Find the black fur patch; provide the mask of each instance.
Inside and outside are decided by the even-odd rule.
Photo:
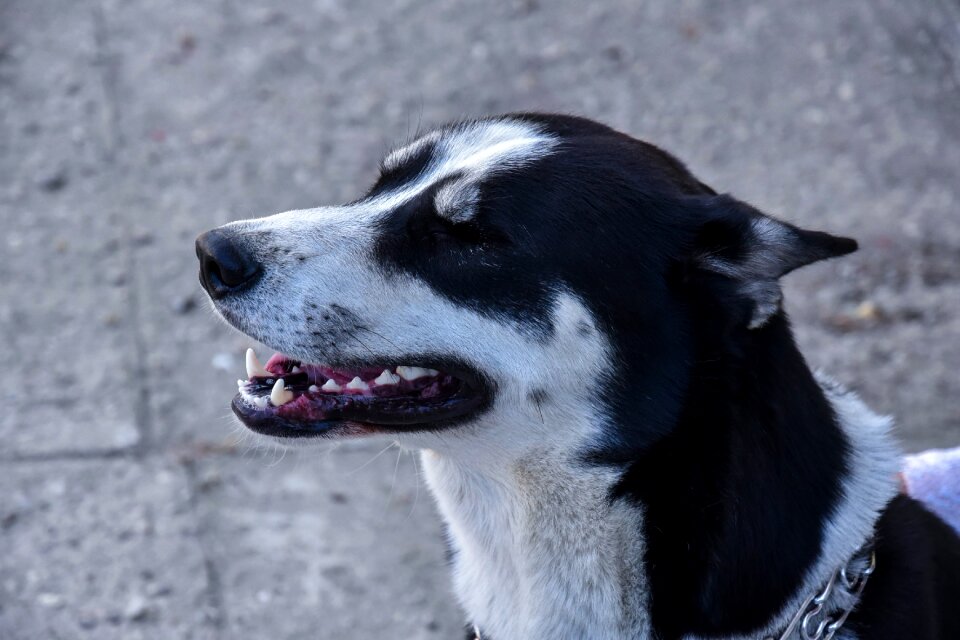
[[[695,303],[701,319],[692,326],[696,351],[682,410],[675,428],[634,459],[614,495],[643,504],[653,623],[663,638],[678,638],[688,633],[717,636],[750,632],[765,623],[795,591],[819,553],[823,524],[836,504],[846,460],[846,442],[827,403],[793,343],[786,321],[781,315],[756,332],[731,322],[717,302],[708,298]]]
[[[532,402],[539,405],[546,401],[548,397],[547,391],[541,388],[537,388],[532,390],[528,394],[528,399]]]
[[[952,528],[911,498],[900,496],[893,500],[878,522],[876,541],[877,569],[868,583],[859,605],[846,624],[863,640],[952,640],[960,638],[960,615],[957,610],[960,599],[960,540]]]

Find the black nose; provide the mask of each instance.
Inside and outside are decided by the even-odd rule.
[[[214,229],[199,236],[196,241],[196,251],[200,264],[200,281],[212,298],[220,298],[249,286],[256,280],[261,271],[260,266],[256,261],[237,241],[233,233],[222,229]]]

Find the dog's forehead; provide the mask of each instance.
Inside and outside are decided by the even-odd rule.
[[[429,154],[427,166],[444,174],[487,171],[496,169],[504,164],[521,163],[541,157],[555,143],[555,137],[547,133],[535,123],[508,119],[499,119],[462,123],[434,130],[391,152],[383,161],[384,171],[397,171],[410,162],[424,162],[420,155],[426,150]]]
[[[453,200],[449,192],[461,189],[466,191],[491,174],[518,168],[548,155],[558,142],[557,138],[535,123],[504,118],[461,123],[441,128],[430,132],[388,154],[382,162],[382,174],[391,184],[391,188],[377,193],[374,199],[385,199],[396,202],[411,198],[442,181],[446,181],[446,200]],[[388,180],[399,175],[400,180]]]

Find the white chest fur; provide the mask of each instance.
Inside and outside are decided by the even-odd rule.
[[[647,637],[646,606],[640,599],[646,591],[641,563],[643,553],[638,510],[623,504],[610,504],[605,493],[615,477],[610,472],[585,468],[546,451],[539,451],[503,468],[478,470],[428,451],[423,456],[426,477],[450,530],[454,551],[454,590],[472,621],[498,640],[548,637],[557,640],[592,637],[598,640]]]

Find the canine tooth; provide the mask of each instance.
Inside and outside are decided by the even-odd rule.
[[[396,373],[405,380],[410,381],[423,377],[436,375],[439,371],[418,367],[398,366],[396,369]]]
[[[295,366],[291,369],[291,373],[295,373],[293,374],[299,373],[302,371],[300,367],[299,366]]]
[[[336,383],[333,379],[329,379],[322,385],[321,390],[329,392],[338,392],[342,390],[342,387]]]
[[[388,369],[384,369],[382,373],[375,379],[372,381],[379,385],[395,385],[400,381],[400,377],[396,375],[391,373]]]
[[[253,398],[253,402],[258,408],[262,409],[266,408],[268,401],[266,397],[260,396]]]
[[[314,385],[310,385],[307,390],[311,393],[316,393],[320,390],[318,386]]]
[[[258,359],[253,348],[248,348],[246,355],[246,371],[248,375],[248,378],[259,377],[267,377],[271,375],[263,366]]]
[[[279,407],[293,399],[293,393],[285,388],[284,382],[282,378],[278,378],[271,391],[270,398],[272,404]]]
[[[362,380],[359,376],[353,378],[346,386],[346,388],[354,390],[360,390],[365,391],[369,389],[369,385]]]

